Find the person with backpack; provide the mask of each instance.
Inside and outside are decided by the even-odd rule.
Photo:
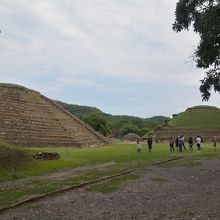
[[[173,152],[174,152],[174,141],[172,137],[170,137],[169,145],[170,147],[170,151]]]

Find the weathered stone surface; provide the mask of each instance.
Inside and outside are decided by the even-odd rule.
[[[47,146],[62,146],[77,147],[96,146],[100,146],[108,144],[109,140],[105,138],[79,119],[48,98],[35,91],[19,86],[8,85],[0,84],[0,142],[4,142],[21,146],[36,146],[40,147]]]
[[[31,156],[34,157],[32,158],[39,160],[56,160],[60,158],[60,155],[57,153],[44,152],[40,152]]]
[[[193,137],[194,140],[198,135],[202,137],[203,138],[205,142],[212,142],[213,138],[213,137],[217,137],[217,140],[219,143],[220,139],[220,128],[206,128],[208,129],[202,128],[183,128],[164,126],[164,127],[157,129],[154,133],[155,139],[159,142],[168,142],[170,137],[172,137],[174,138],[181,135],[184,135],[186,141],[187,141],[189,137]]]

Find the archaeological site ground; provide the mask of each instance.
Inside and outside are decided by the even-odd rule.
[[[102,136],[78,118],[62,108],[60,105],[36,91],[16,85],[8,84],[0,84],[0,219],[4,220],[21,219],[31,220],[70,219],[115,219],[198,219],[211,220],[220,218],[220,145],[219,141],[220,133],[220,108],[207,106],[196,106],[176,115],[169,121],[146,134],[154,138],[152,152],[149,153],[145,139],[141,141],[141,151],[137,152],[136,143]],[[175,137],[184,134],[186,141],[186,150],[170,152],[168,143],[170,136]],[[190,135],[194,140],[197,135],[203,136],[204,140],[202,151],[197,152],[195,142],[193,148],[193,152],[189,151],[187,140]],[[213,136],[217,141],[217,147],[213,147]]]

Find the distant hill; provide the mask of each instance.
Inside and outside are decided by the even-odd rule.
[[[167,121],[171,119],[169,117],[161,116],[153,116],[153,117],[145,119],[146,121],[157,124],[159,125],[165,123],[163,122]]]
[[[83,106],[72,104],[68,104],[60,101],[56,101],[57,103],[70,112],[74,115],[78,117],[79,117],[86,114],[98,114],[103,115],[106,113],[104,113],[100,110],[98,108],[87,106]]]
[[[97,108],[88,106],[83,106],[72,104],[68,104],[63,102],[57,101],[55,101],[68,111],[72,113],[74,115],[85,121],[86,123],[90,120],[88,118],[92,115],[100,116],[100,117],[105,119],[110,129],[111,133],[112,136],[117,137],[121,137],[128,133],[132,132],[135,133],[139,134],[141,136],[145,134],[149,131],[153,129],[155,127],[162,124],[166,121],[170,119],[170,118],[163,116],[156,116],[149,118],[144,119],[139,117],[124,115],[114,115],[108,114],[103,112]]]

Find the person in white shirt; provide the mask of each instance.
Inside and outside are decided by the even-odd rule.
[[[141,149],[141,146],[139,138],[137,141],[137,146],[136,144],[137,148],[137,152],[140,153]]]
[[[196,140],[197,150],[198,151],[202,150],[201,149],[201,140],[200,136],[197,136]]]
[[[181,137],[182,143],[182,145],[184,149],[185,151],[186,149],[184,141],[185,139],[183,134]]]

